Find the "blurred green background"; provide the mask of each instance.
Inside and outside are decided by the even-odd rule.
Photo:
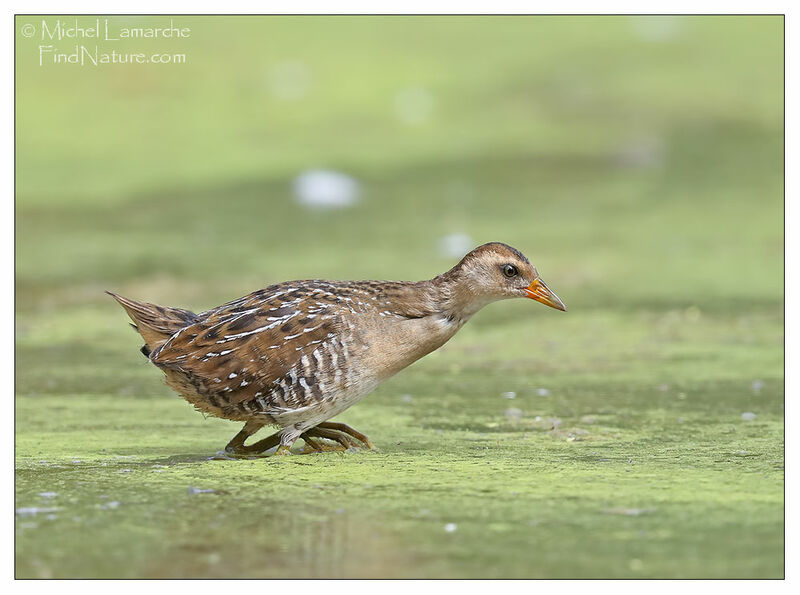
[[[783,18],[778,16],[663,17],[171,17],[175,26],[190,28],[188,39],[42,39],[42,25],[71,27],[74,18],[16,17],[16,345],[17,577],[357,576],[430,577],[778,577],[783,575]],[[369,434],[381,452],[337,453],[244,461],[208,461],[239,427],[200,416],[163,386],[161,374],[142,358],[125,314],[102,291],[200,311],[277,281],[301,278],[427,279],[451,267],[467,249],[488,241],[503,241],[523,250],[570,309],[566,315],[528,303],[506,302],[482,310],[448,345],[381,386],[374,395],[339,417]],[[183,64],[53,64],[53,55],[74,53],[76,44],[104,52],[186,55]],[[125,28],[169,26],[170,17],[107,17],[111,38]],[[78,17],[79,27],[94,27],[95,17]]]

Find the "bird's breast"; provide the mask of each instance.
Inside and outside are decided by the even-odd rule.
[[[370,369],[378,381],[384,380],[440,347],[452,337],[464,323],[436,315],[413,319],[387,318],[366,331],[358,334],[357,339],[360,349],[356,350],[366,369]]]

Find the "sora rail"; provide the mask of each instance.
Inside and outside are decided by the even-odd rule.
[[[303,280],[276,284],[200,314],[181,309],[134,301],[109,292],[128,313],[145,343],[140,351],[165,373],[167,384],[202,412],[246,424],[225,448],[228,453],[241,455],[256,454],[278,445],[277,454],[288,454],[292,444],[300,437],[314,450],[323,450],[316,438],[331,440],[346,448],[357,446],[374,447],[366,436],[344,424],[327,421],[367,395],[383,381],[444,344],[482,307],[497,300],[526,297],[560,310],[567,310],[561,300],[548,289],[524,254],[503,243],[493,242],[474,249],[450,270],[430,280],[416,282]],[[268,424],[281,428],[268,437],[246,446],[246,439]]]

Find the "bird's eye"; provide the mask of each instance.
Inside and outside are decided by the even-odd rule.
[[[503,272],[506,277],[511,278],[512,278],[518,275],[518,271],[516,267],[510,264],[506,264],[503,268]]]

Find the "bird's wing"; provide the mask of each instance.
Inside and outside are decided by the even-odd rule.
[[[289,374],[296,384],[306,368],[311,372],[308,358],[322,344],[334,338],[341,323],[340,308],[334,299],[308,287],[293,287],[290,283],[270,287],[200,315],[200,320],[180,330],[151,355],[151,360],[160,367],[181,372],[203,393],[222,394],[231,405],[256,398],[275,396],[278,402],[273,406],[293,408],[303,403],[292,403],[288,396],[275,393],[277,384]]]

